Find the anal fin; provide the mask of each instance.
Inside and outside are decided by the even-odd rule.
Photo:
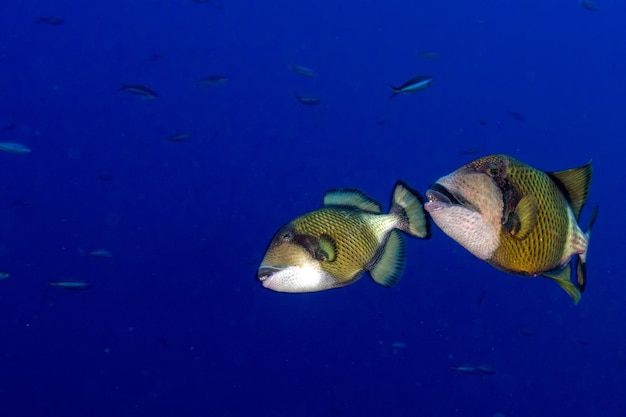
[[[576,305],[579,302],[581,297],[581,288],[573,283],[571,279],[572,272],[571,263],[567,263],[565,266],[559,269],[545,273],[542,275],[553,280],[557,282],[567,293],[573,300]]]
[[[398,230],[392,230],[389,235],[388,239],[376,264],[371,268],[370,273],[375,282],[381,285],[388,287],[392,286],[397,283],[404,270],[406,259],[406,245],[403,237]]]

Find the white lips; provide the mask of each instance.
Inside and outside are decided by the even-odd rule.
[[[269,288],[271,284],[271,283],[274,278],[276,274],[273,274],[269,276],[269,277],[262,281],[262,284],[264,288]]]
[[[424,208],[427,212],[431,213],[445,208],[450,204],[439,201],[430,201],[424,204]]]

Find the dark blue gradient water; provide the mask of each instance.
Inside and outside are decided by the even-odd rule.
[[[626,361],[624,248],[624,162],[626,65],[623,24],[626,4],[602,0],[596,13],[582,8],[575,0],[547,2],[272,1],[209,0],[76,2],[47,0],[0,3],[0,142],[20,142],[33,150],[28,154],[0,153],[0,269],[12,275],[0,282],[0,415],[4,417],[57,416],[303,417],[402,416],[626,416]],[[585,227],[592,203],[602,205],[589,252],[587,289],[577,307],[553,281],[509,276],[476,259],[435,227],[430,240],[408,240],[408,265],[401,281],[391,289],[379,287],[367,276],[349,287],[315,294],[279,294],[263,289],[255,272],[273,233],[291,218],[319,207],[325,189],[358,187],[388,207],[393,184],[401,178],[422,192],[436,179],[472,159],[490,153],[506,153],[541,169],[558,171],[594,161],[590,203],[581,216]],[[435,76],[434,87],[388,101],[391,88],[417,75]],[[47,288],[49,280],[86,280],[93,288],[79,293]],[[123,84],[143,84],[159,94],[153,101],[117,89]],[[462,364],[488,364],[496,373],[463,374],[450,368]],[[195,82],[211,74],[230,77],[225,85],[199,88]],[[291,63],[312,67],[319,77],[307,79],[288,70]],[[295,93],[320,97],[319,106],[304,106],[295,100]],[[83,257],[78,250],[110,249],[111,258]],[[35,22],[46,15],[64,18],[61,26]],[[187,142],[170,142],[167,138],[182,131],[192,134]],[[435,62],[418,56],[419,51],[434,51],[442,58]]]

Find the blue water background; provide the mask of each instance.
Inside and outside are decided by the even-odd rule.
[[[604,0],[598,13],[585,10],[575,0],[539,2],[492,1],[454,2],[365,1],[269,2],[214,0],[209,3],[145,0],[96,2],[54,1],[7,1],[0,3],[0,141],[20,142],[33,149],[29,155],[0,153],[0,268],[12,274],[0,283],[0,416],[77,416],[346,416],[616,416],[626,416],[626,361],[624,249],[624,163],[626,64],[623,2]],[[472,159],[490,153],[506,153],[544,170],[561,170],[594,161],[591,200],[581,219],[586,224],[592,203],[602,205],[589,254],[588,288],[577,307],[553,281],[509,276],[476,259],[435,227],[430,241],[408,240],[408,265],[401,281],[390,290],[378,286],[367,276],[347,288],[300,296],[268,292],[256,280],[256,270],[273,232],[293,217],[319,207],[324,190],[336,187],[358,187],[387,206],[393,185],[400,177],[423,193],[434,180]],[[433,88],[389,101],[389,84],[399,84],[420,73],[437,77]],[[85,279],[94,285],[88,292],[47,291],[49,279]],[[144,84],[160,95],[151,102],[117,89],[123,84]],[[490,364],[496,374],[461,374],[450,367],[461,364]],[[201,89],[194,82],[212,73],[229,77],[228,84]],[[289,71],[288,64],[309,65],[320,76],[306,79]],[[295,102],[295,92],[321,97],[319,106],[307,107]],[[79,249],[112,251],[109,260],[80,256]],[[35,22],[39,16],[63,16],[60,27]],[[415,54],[426,49],[440,53],[440,61],[428,61]],[[190,131],[191,140],[173,144],[167,136]],[[508,112],[520,112],[526,120],[515,120]]]

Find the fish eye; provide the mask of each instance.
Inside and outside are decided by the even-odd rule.
[[[284,241],[290,241],[293,239],[293,235],[292,232],[288,231],[281,234],[280,239]]]
[[[498,166],[496,164],[492,163],[491,163],[487,165],[486,172],[489,176],[494,177],[498,176],[500,174],[500,170]]]

